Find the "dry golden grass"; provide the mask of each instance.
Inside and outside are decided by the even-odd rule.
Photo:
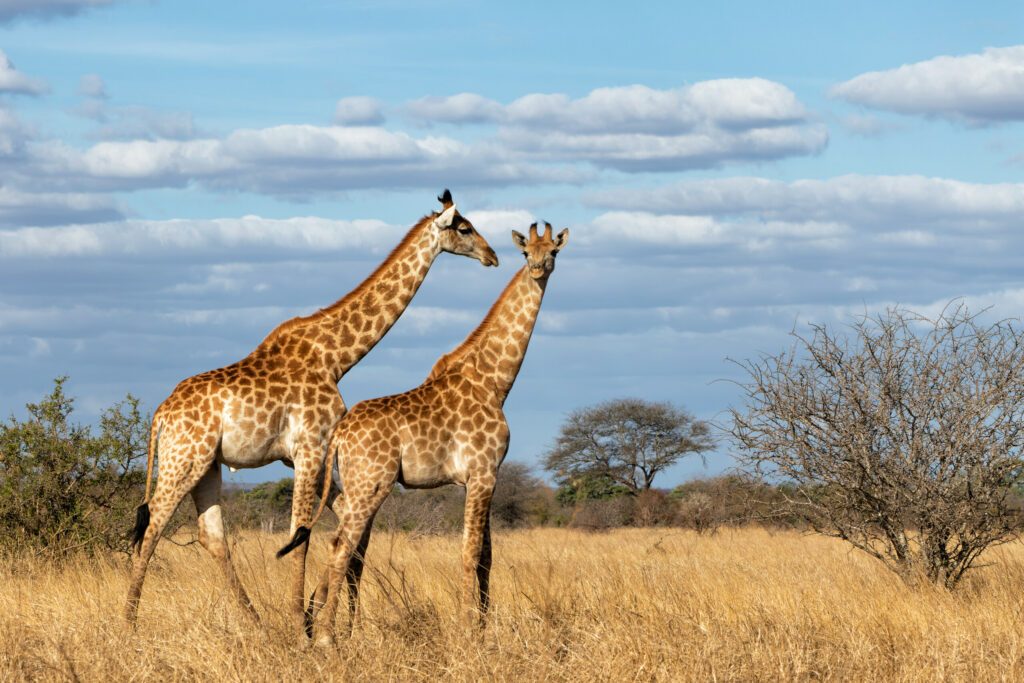
[[[147,579],[136,633],[127,632],[120,620],[127,573],[124,565],[89,560],[59,570],[28,560],[8,560],[0,587],[0,680],[421,680],[442,677],[458,680],[778,680],[965,681],[1024,680],[1024,545],[1014,544],[990,553],[990,563],[953,594],[932,588],[910,589],[873,561],[830,539],[757,529],[731,530],[704,537],[680,530],[623,530],[605,534],[543,529],[495,534],[494,606],[487,631],[478,637],[468,636],[459,625],[457,603],[459,538],[378,533],[372,542],[364,584],[362,621],[350,638],[341,637],[337,650],[302,649],[293,638],[284,609],[284,586],[290,563],[272,558],[285,536],[246,535],[234,548],[236,564],[264,619],[261,625],[250,624],[225,594],[217,567],[201,548],[162,544]],[[312,572],[318,572],[324,560],[323,533],[313,539]]]

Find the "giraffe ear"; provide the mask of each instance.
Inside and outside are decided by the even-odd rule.
[[[456,210],[456,206],[453,204],[449,206],[434,219],[434,224],[437,228],[442,229],[450,228],[453,223]]]
[[[523,235],[517,231],[512,230],[512,236],[514,244],[521,250],[525,251],[527,243],[527,238]]]
[[[561,250],[568,242],[569,232],[568,227],[559,232],[554,241],[555,246],[557,251]]]

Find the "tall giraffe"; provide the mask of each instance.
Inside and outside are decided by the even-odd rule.
[[[326,615],[319,639],[320,644],[332,644],[342,576],[348,578],[350,619],[357,603],[359,578],[374,516],[396,482],[408,488],[431,488],[454,483],[467,488],[464,518],[462,595],[468,621],[483,621],[489,605],[489,577],[491,564],[490,505],[499,467],[509,446],[509,431],[502,408],[522,365],[556,255],[568,241],[567,228],[554,237],[549,223],[541,237],[533,223],[528,239],[513,230],[513,240],[526,256],[526,265],[514,276],[481,323],[458,348],[440,358],[423,384],[405,393],[359,402],[335,428],[328,449],[328,464],[336,460],[344,496],[337,535],[328,573],[312,597],[308,615],[312,619],[326,596]]]
[[[318,478],[322,472],[330,432],[347,410],[336,386],[343,375],[372,349],[406,308],[441,251],[473,257],[486,266],[499,264],[496,254],[468,220],[459,214],[448,189],[439,197],[443,209],[420,219],[383,263],[349,295],[310,316],[293,318],[276,327],[248,356],[235,364],[188,378],[179,384],[154,414],[150,439],[145,502],[138,509],[133,541],[137,547],[125,609],[126,621],[134,623],[147,567],[165,525],[186,493],[191,493],[197,508],[199,541],[219,563],[238,602],[255,616],[255,611],[231,564],[219,503],[222,463],[234,468],[258,467],[279,460],[295,469],[291,527],[296,549],[290,600],[296,624],[304,631],[303,598],[306,553]],[[156,490],[150,498],[154,455],[160,458]],[[330,477],[326,477],[318,517],[327,499]]]

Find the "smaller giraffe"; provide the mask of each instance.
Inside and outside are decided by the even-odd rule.
[[[328,447],[328,458],[336,462],[344,494],[344,504],[328,572],[312,597],[308,613],[311,619],[322,604],[327,612],[318,642],[331,645],[342,577],[348,577],[350,624],[357,604],[359,578],[374,516],[396,482],[408,488],[431,488],[453,483],[467,488],[464,518],[462,597],[468,623],[483,624],[489,604],[489,579],[491,564],[490,505],[498,470],[509,446],[509,430],[502,409],[523,362],[555,258],[568,241],[568,229],[553,237],[550,223],[541,237],[534,223],[527,238],[513,230],[513,240],[526,257],[526,264],[512,279],[479,326],[454,350],[438,360],[424,384],[402,394],[357,403],[335,429]]]

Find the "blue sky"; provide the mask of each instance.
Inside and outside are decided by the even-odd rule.
[[[956,296],[1000,316],[1019,316],[1024,305],[1021,218],[1024,214],[1024,54],[1021,3],[667,3],[634,3],[605,8],[589,3],[354,2],[224,3],[79,0],[0,0],[0,265],[0,414],[16,414],[47,391],[54,376],[69,374],[83,421],[131,391],[153,409],[184,377],[241,359],[280,321],[331,303],[365,277],[445,187],[501,254],[502,268],[485,270],[467,260],[442,256],[399,325],[339,386],[348,403],[417,386],[435,359],[471,331],[520,263],[508,233],[541,218],[573,232],[551,283],[534,340],[506,408],[513,432],[510,460],[534,465],[569,410],[628,395],[676,402],[705,419],[719,419],[736,397],[737,368],[726,361],[784,349],[788,331],[809,321],[833,324],[898,303],[928,313]],[[720,471],[730,465],[725,443],[704,468],[697,461],[674,468],[660,485]],[[237,482],[288,476],[277,466],[232,475]]]

